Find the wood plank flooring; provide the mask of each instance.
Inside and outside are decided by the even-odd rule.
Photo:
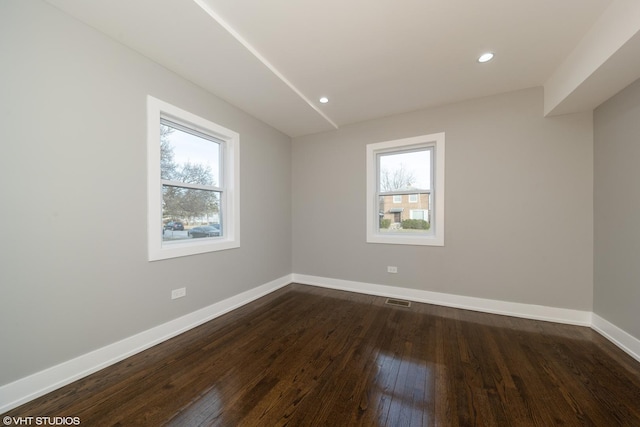
[[[79,417],[82,426],[497,426],[640,426],[640,364],[591,329],[487,314],[416,303],[407,308],[386,305],[383,298],[293,284],[168,341],[2,415],[7,416],[51,416]]]

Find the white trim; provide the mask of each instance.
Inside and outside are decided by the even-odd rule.
[[[545,306],[487,299],[413,289],[328,278],[293,273],[293,283],[297,283],[372,295],[404,299],[418,302],[489,313],[523,318],[584,326],[591,326],[591,312],[569,309]]]
[[[34,399],[77,380],[178,335],[266,295],[291,283],[292,276],[290,274],[201,309],[106,346],[0,387],[0,414]]]
[[[240,247],[240,139],[238,133],[149,95],[147,95],[147,210],[148,260],[153,261],[208,252],[231,249]],[[223,175],[224,189],[222,202],[224,219],[223,237],[214,239],[182,240],[163,245],[162,236],[162,205],[160,165],[160,118],[167,116],[180,123],[186,122],[202,133],[210,134],[223,142]]]
[[[308,285],[353,292],[404,299],[443,306],[522,318],[583,326],[588,326],[635,359],[640,362],[640,340],[627,332],[592,312],[586,311],[494,300],[442,293],[420,290],[336,279],[293,273],[293,282]]]
[[[602,335],[636,360],[640,362],[640,339],[636,338],[613,324],[594,313],[592,315],[592,323],[591,328]]]
[[[0,387],[0,414],[7,411],[149,348],[277,290],[291,283],[295,283],[373,295],[398,298],[425,303],[508,316],[590,327],[640,362],[640,340],[592,312],[494,300],[368,283],[329,278],[293,273],[178,318],[117,342]]]

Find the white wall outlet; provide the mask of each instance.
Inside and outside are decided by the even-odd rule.
[[[388,266],[387,268],[387,272],[390,273],[394,273],[394,274],[398,272],[398,270],[396,266]]]
[[[178,289],[172,290],[171,295],[171,299],[175,299],[180,298],[186,296],[186,288],[183,287]]]

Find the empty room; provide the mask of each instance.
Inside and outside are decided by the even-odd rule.
[[[640,11],[638,0],[404,0],[400,1],[118,0],[0,0],[1,255],[0,260],[0,415],[3,425],[256,426],[640,426]]]

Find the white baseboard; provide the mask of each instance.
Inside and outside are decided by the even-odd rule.
[[[101,348],[0,387],[0,414],[113,364],[191,329],[246,304],[289,284],[293,281],[290,274],[201,309]]]
[[[0,414],[104,368],[189,330],[294,282],[302,284],[379,296],[398,298],[419,302],[483,312],[590,327],[605,337],[640,362],[640,341],[636,338],[592,312],[502,301],[367,283],[299,274],[293,273],[275,280],[130,337],[0,387]]]
[[[620,348],[636,360],[640,361],[640,339],[636,338],[620,328],[592,312],[536,305],[509,302],[404,288],[306,275],[298,274],[293,274],[293,282],[327,288],[408,300],[476,311],[539,320],[590,327]]]
[[[632,357],[640,362],[640,340],[594,313],[592,315],[592,323],[591,327]]]
[[[413,289],[320,277],[298,274],[293,273],[293,282],[328,288],[380,296],[399,298],[419,302],[463,309],[510,316],[530,319],[585,326],[591,326],[591,312],[537,305],[509,302],[472,297]]]

